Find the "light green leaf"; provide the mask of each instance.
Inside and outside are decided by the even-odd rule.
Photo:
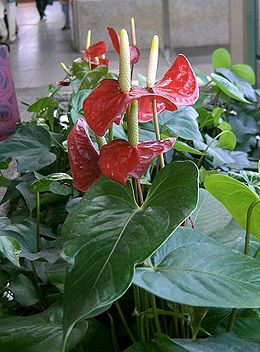
[[[0,161],[6,160],[11,154],[13,158],[17,160],[18,164],[18,172],[34,171],[39,170],[55,161],[56,157],[53,153],[50,152],[51,146],[51,140],[49,132],[44,128],[40,126],[36,126],[25,124],[21,124],[17,129],[15,134],[11,135],[8,139],[0,143]]]
[[[236,87],[235,85],[225,78],[217,74],[212,73],[211,76],[213,82],[215,82],[215,83],[220,90],[228,96],[232,98],[241,102],[250,104],[250,102],[245,99],[244,96],[243,92]]]
[[[236,142],[237,142],[235,134],[231,131],[227,130],[225,130],[223,134],[221,134],[218,140],[218,142],[217,147],[221,147],[221,148],[230,150],[234,150],[236,146]]]
[[[65,254],[73,265],[66,277],[64,299],[64,327],[67,332],[74,323],[84,317],[90,318],[105,310],[128,289],[132,281],[135,264],[141,263],[157,249],[180,223],[190,215],[197,203],[197,184],[198,174],[196,166],[191,161],[171,163],[158,174],[142,207],[138,207],[133,198],[133,190],[128,186],[123,186],[113,181],[103,178],[97,181],[88,191],[83,198],[72,210],[64,224],[63,231],[63,237],[70,241],[65,249]]]
[[[249,207],[253,202],[260,198],[251,189],[242,183],[228,176],[222,175],[212,175],[205,179],[205,186],[208,191],[224,205],[238,223],[245,229],[246,227],[247,212]],[[251,221],[251,233],[260,241],[260,201],[254,208],[252,212]]]
[[[232,59],[230,54],[227,49],[221,48],[219,48],[215,50],[212,55],[212,63],[214,68],[224,67],[225,68],[230,68],[232,64]]]
[[[254,85],[256,81],[256,79],[254,71],[251,66],[250,66],[246,64],[234,64],[236,65],[232,65],[231,70],[233,72],[239,77],[247,81],[252,85]]]
[[[135,272],[134,283],[139,286],[161,298],[179,303],[203,307],[243,308],[260,307],[260,261],[233,251],[207,236],[197,231],[187,228],[179,228],[163,245],[151,258],[152,265],[150,266],[136,268]]]

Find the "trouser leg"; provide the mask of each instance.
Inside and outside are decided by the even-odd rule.
[[[14,2],[7,4],[7,13],[9,29],[9,38],[10,42],[15,41],[16,37],[16,3]]]
[[[3,0],[0,0],[0,36],[4,39],[2,40],[6,40],[7,39],[8,33],[6,25],[4,19],[5,4]]]
[[[65,17],[65,22],[66,20],[65,25],[67,27],[71,26],[70,25],[69,9],[69,5],[68,4],[64,4],[63,6],[62,4],[62,9],[64,13]]]

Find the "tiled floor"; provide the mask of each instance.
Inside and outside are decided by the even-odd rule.
[[[46,12],[47,16],[47,21],[39,21],[39,16],[34,3],[19,4],[17,7],[17,21],[19,29],[16,43],[11,45],[11,61],[13,73],[19,104],[22,114],[26,114],[26,110],[20,101],[31,103],[47,92],[48,84],[57,82],[65,76],[60,66],[60,61],[69,65],[74,59],[81,55],[73,50],[71,44],[71,31],[62,31],[63,21],[63,15],[59,1],[57,1],[51,6],[47,6]],[[199,49],[195,50],[182,49],[189,58],[192,64],[207,74],[211,72],[210,57],[208,48],[202,55]],[[143,52],[140,61],[136,66],[135,71],[146,75],[146,68],[148,57],[148,52]],[[168,67],[167,62],[161,54],[157,78],[161,77]],[[109,53],[111,71],[117,71],[118,67],[117,56],[113,53]],[[169,60],[174,58],[173,52]],[[21,117],[28,118],[28,115]]]

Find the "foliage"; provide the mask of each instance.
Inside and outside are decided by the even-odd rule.
[[[260,263],[260,177],[257,163],[259,159],[259,115],[256,92],[252,86],[255,82],[254,71],[247,65],[233,65],[231,55],[222,47],[213,53],[212,62],[215,71],[209,78],[198,72],[203,82],[197,102],[192,106],[181,106],[176,110],[165,110],[158,115],[158,130],[151,119],[139,123],[138,136],[140,140],[135,146],[128,144],[133,128],[128,119],[135,113],[123,110],[120,126],[114,123],[104,136],[98,137],[89,128],[89,145],[78,146],[73,164],[70,139],[77,127],[77,118],[85,116],[83,106],[104,78],[117,81],[117,75],[111,72],[99,50],[107,47],[100,42],[92,45],[68,67],[64,67],[67,76],[56,86],[49,86],[49,95],[40,99],[29,107],[33,119],[17,126],[16,133],[0,143],[0,185],[6,189],[1,203],[7,205],[6,215],[0,217],[0,346],[4,351],[135,351],[259,351]],[[118,164],[119,148],[106,163],[113,169],[106,175],[100,163],[102,152],[101,142],[113,145],[112,138],[123,141],[128,152],[126,160]],[[90,165],[89,155],[96,155],[95,167],[103,170],[85,193],[76,188],[74,171],[81,175],[78,165],[82,166],[84,179],[86,166]],[[163,151],[159,141],[146,145],[143,141],[159,139],[175,138],[174,147],[162,156],[154,158]],[[164,78],[155,85],[154,92],[146,92],[146,80],[141,76],[142,89],[137,92],[162,99],[164,93],[160,85]],[[10,154],[16,161],[18,176],[10,181],[2,172],[11,164]],[[122,173],[132,162],[137,169],[126,172],[128,179],[125,184],[116,182],[114,175]],[[71,85],[71,94],[66,105],[62,101],[62,86]],[[131,45],[132,61],[139,59],[139,48]],[[119,46],[116,32],[109,28],[116,51]],[[174,99],[174,94],[161,101],[166,105]],[[234,308],[239,309],[235,321],[230,318],[237,313]],[[133,163],[136,157],[140,158],[139,163]],[[139,112],[144,108],[139,101]]]

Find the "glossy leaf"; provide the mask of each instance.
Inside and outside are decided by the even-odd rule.
[[[97,181],[87,192],[80,203],[73,208],[66,221],[63,228],[63,238],[69,241],[64,250],[68,260],[72,263],[72,267],[67,276],[65,284],[64,303],[65,314],[64,319],[64,329],[68,332],[75,322],[84,317],[90,318],[107,309],[109,305],[121,296],[127,289],[132,282],[134,265],[142,262],[157,249],[180,223],[190,215],[196,205],[197,199],[197,168],[192,162],[175,162],[162,170],[155,179],[145,202],[140,209],[133,199],[133,192],[129,185],[123,186],[104,178]]]
[[[19,267],[20,266],[19,262],[19,258],[20,248],[19,243],[15,239],[8,236],[5,236],[4,229],[10,225],[11,225],[9,218],[5,217],[0,217],[0,253],[1,253],[7,258],[15,265]]]
[[[21,305],[25,307],[30,306],[36,304],[39,300],[39,299],[36,288],[28,277],[22,274],[19,274],[19,275],[12,279],[11,283],[9,287],[13,294],[14,300],[18,302]]]
[[[230,54],[226,49],[222,48],[219,48],[215,50],[212,55],[212,62],[213,66],[215,69],[220,67],[229,68],[231,67],[232,63],[232,59]]]
[[[53,187],[52,189],[51,187],[53,183],[61,183],[68,182],[72,180],[72,177],[65,173],[55,173],[47,176],[43,176],[38,174],[36,174],[37,180],[31,183],[28,187],[32,192],[41,192],[54,191]],[[53,192],[54,193],[60,194],[61,193]]]
[[[189,140],[202,140],[202,137],[198,127],[198,123],[197,120],[198,114],[194,108],[190,107],[181,107],[176,111],[167,111],[163,112],[160,116],[160,120],[162,124],[162,130],[166,130],[184,139]]]
[[[185,143],[180,141],[176,141],[174,144],[174,149],[178,151],[185,152],[192,154],[199,155],[204,155],[206,154],[194,148],[189,146],[189,145]]]
[[[212,73],[211,76],[212,80],[217,86],[220,90],[228,96],[238,101],[245,103],[251,103],[245,99],[244,96],[243,92],[240,90],[233,84],[225,78],[217,74]]]
[[[164,244],[154,255],[151,259],[153,264],[150,267],[136,268],[134,280],[135,284],[156,295],[164,299],[175,302],[195,306],[208,307],[247,308],[260,306],[260,261],[233,251],[225,247],[216,241],[201,233],[187,228],[179,228]]]
[[[36,126],[25,124],[21,124],[17,129],[15,134],[11,136],[6,140],[0,143],[0,161],[6,160],[10,155],[17,160],[18,164],[18,171],[21,172],[32,171],[36,171],[42,169],[42,168],[51,164],[55,161],[56,157],[53,153],[50,152],[51,146],[51,138],[49,132],[44,128],[40,126]]]
[[[239,77],[247,81],[252,85],[254,85],[256,81],[256,79],[254,71],[251,66],[244,64],[234,64],[236,65],[232,65],[231,70]]]
[[[175,351],[178,352],[242,352],[259,352],[259,344],[247,341],[249,340],[242,339],[230,333],[225,333],[223,334],[217,335],[204,339],[191,340],[185,339],[171,339],[164,335],[156,335],[155,342],[161,352]]]
[[[230,150],[234,150],[236,146],[236,138],[235,134],[231,131],[225,130],[225,133],[223,134],[219,137],[217,147],[221,147],[221,148]]]
[[[198,205],[192,216],[197,230],[230,247],[233,248],[244,238],[245,232],[233,218],[232,216],[222,204],[205,189],[199,189],[199,200]]]
[[[222,175],[210,175],[205,181],[205,186],[208,191],[224,205],[238,223],[245,229],[246,225],[247,212],[249,207],[255,200],[259,199],[256,193],[242,183],[228,176]],[[254,208],[252,212],[251,223],[251,232],[254,236],[260,240],[260,201]]]
[[[7,318],[0,318],[0,350],[7,352],[44,352],[42,351],[54,352],[61,351],[62,345],[62,339],[63,335],[61,309],[59,308],[51,308],[44,312],[36,315],[24,317],[18,316]],[[86,330],[86,322],[82,322],[73,329],[68,342],[68,351],[77,344],[84,334]]]

